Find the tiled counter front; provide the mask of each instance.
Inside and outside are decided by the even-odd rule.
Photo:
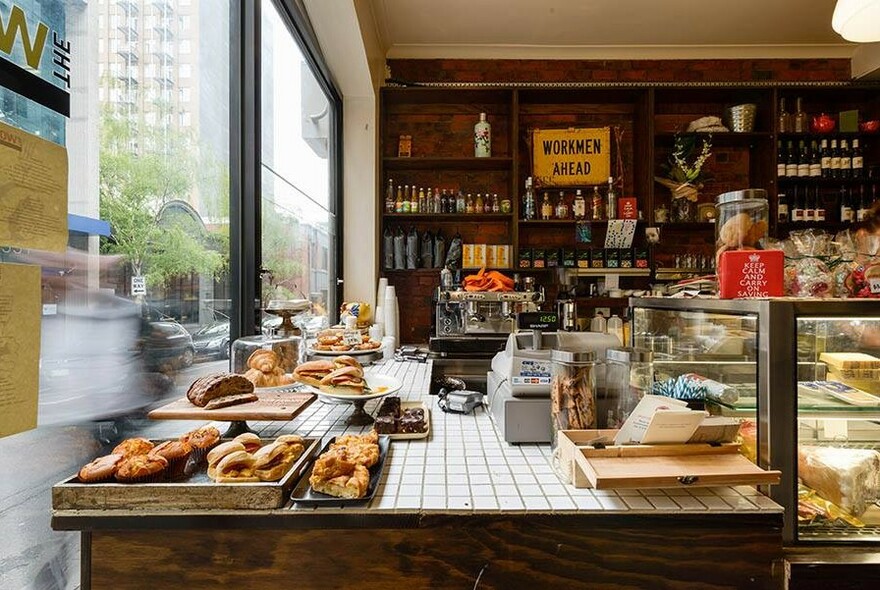
[[[550,465],[550,445],[509,445],[502,440],[484,409],[470,415],[444,414],[428,394],[431,364],[388,362],[368,369],[398,376],[404,385],[400,395],[404,401],[426,401],[431,409],[432,431],[429,440],[393,441],[378,493],[370,504],[343,508],[303,508],[292,505],[277,510],[176,512],[168,510],[55,513],[53,523],[56,528],[83,531],[83,588],[142,588],[184,588],[212,586],[244,588],[296,587],[301,588],[595,588],[607,585],[617,588],[778,588],[781,573],[772,565],[782,559],[781,508],[750,487],[610,491],[579,489],[559,482]],[[291,423],[266,422],[253,425],[265,438],[292,431],[305,436],[333,436],[367,429],[347,430],[343,422],[353,407],[317,402]],[[161,424],[168,434],[179,433],[181,424]],[[366,409],[373,412],[380,402],[371,401]],[[131,570],[146,574],[133,579]]]

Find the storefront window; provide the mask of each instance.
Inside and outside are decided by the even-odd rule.
[[[262,154],[261,190],[262,198],[262,265],[265,270],[262,293],[263,305],[274,299],[310,299],[321,309],[333,310],[336,306],[335,239],[337,228],[335,205],[330,186],[332,142],[331,137],[334,106],[316,79],[297,42],[272,1],[264,0],[262,4],[261,58],[262,76],[261,132]]]

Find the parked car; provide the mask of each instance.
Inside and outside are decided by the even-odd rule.
[[[148,368],[156,370],[173,370],[191,366],[195,357],[195,349],[191,335],[181,324],[170,318],[148,322],[141,343],[143,358]]]
[[[193,334],[192,338],[196,357],[225,359],[229,358],[230,352],[230,322],[227,320],[218,320],[202,327]]]

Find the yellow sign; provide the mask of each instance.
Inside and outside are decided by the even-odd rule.
[[[41,293],[41,276],[39,266],[0,263],[0,438],[34,428],[37,424],[39,381]]]
[[[67,150],[63,147],[0,122],[0,245],[60,252],[65,251],[68,240],[68,167]]]
[[[544,187],[582,186],[605,183],[610,175],[610,159],[611,153],[610,128],[533,130],[533,176],[536,186]]]

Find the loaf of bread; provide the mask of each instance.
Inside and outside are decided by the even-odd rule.
[[[874,450],[802,446],[798,450],[798,475],[804,484],[814,490],[825,499],[834,503],[843,510],[856,517],[861,516],[880,496],[880,453]]]
[[[212,400],[216,398],[240,394],[254,393],[254,385],[243,376],[229,373],[217,373],[197,379],[190,387],[187,393],[187,399],[196,406],[204,407]]]

